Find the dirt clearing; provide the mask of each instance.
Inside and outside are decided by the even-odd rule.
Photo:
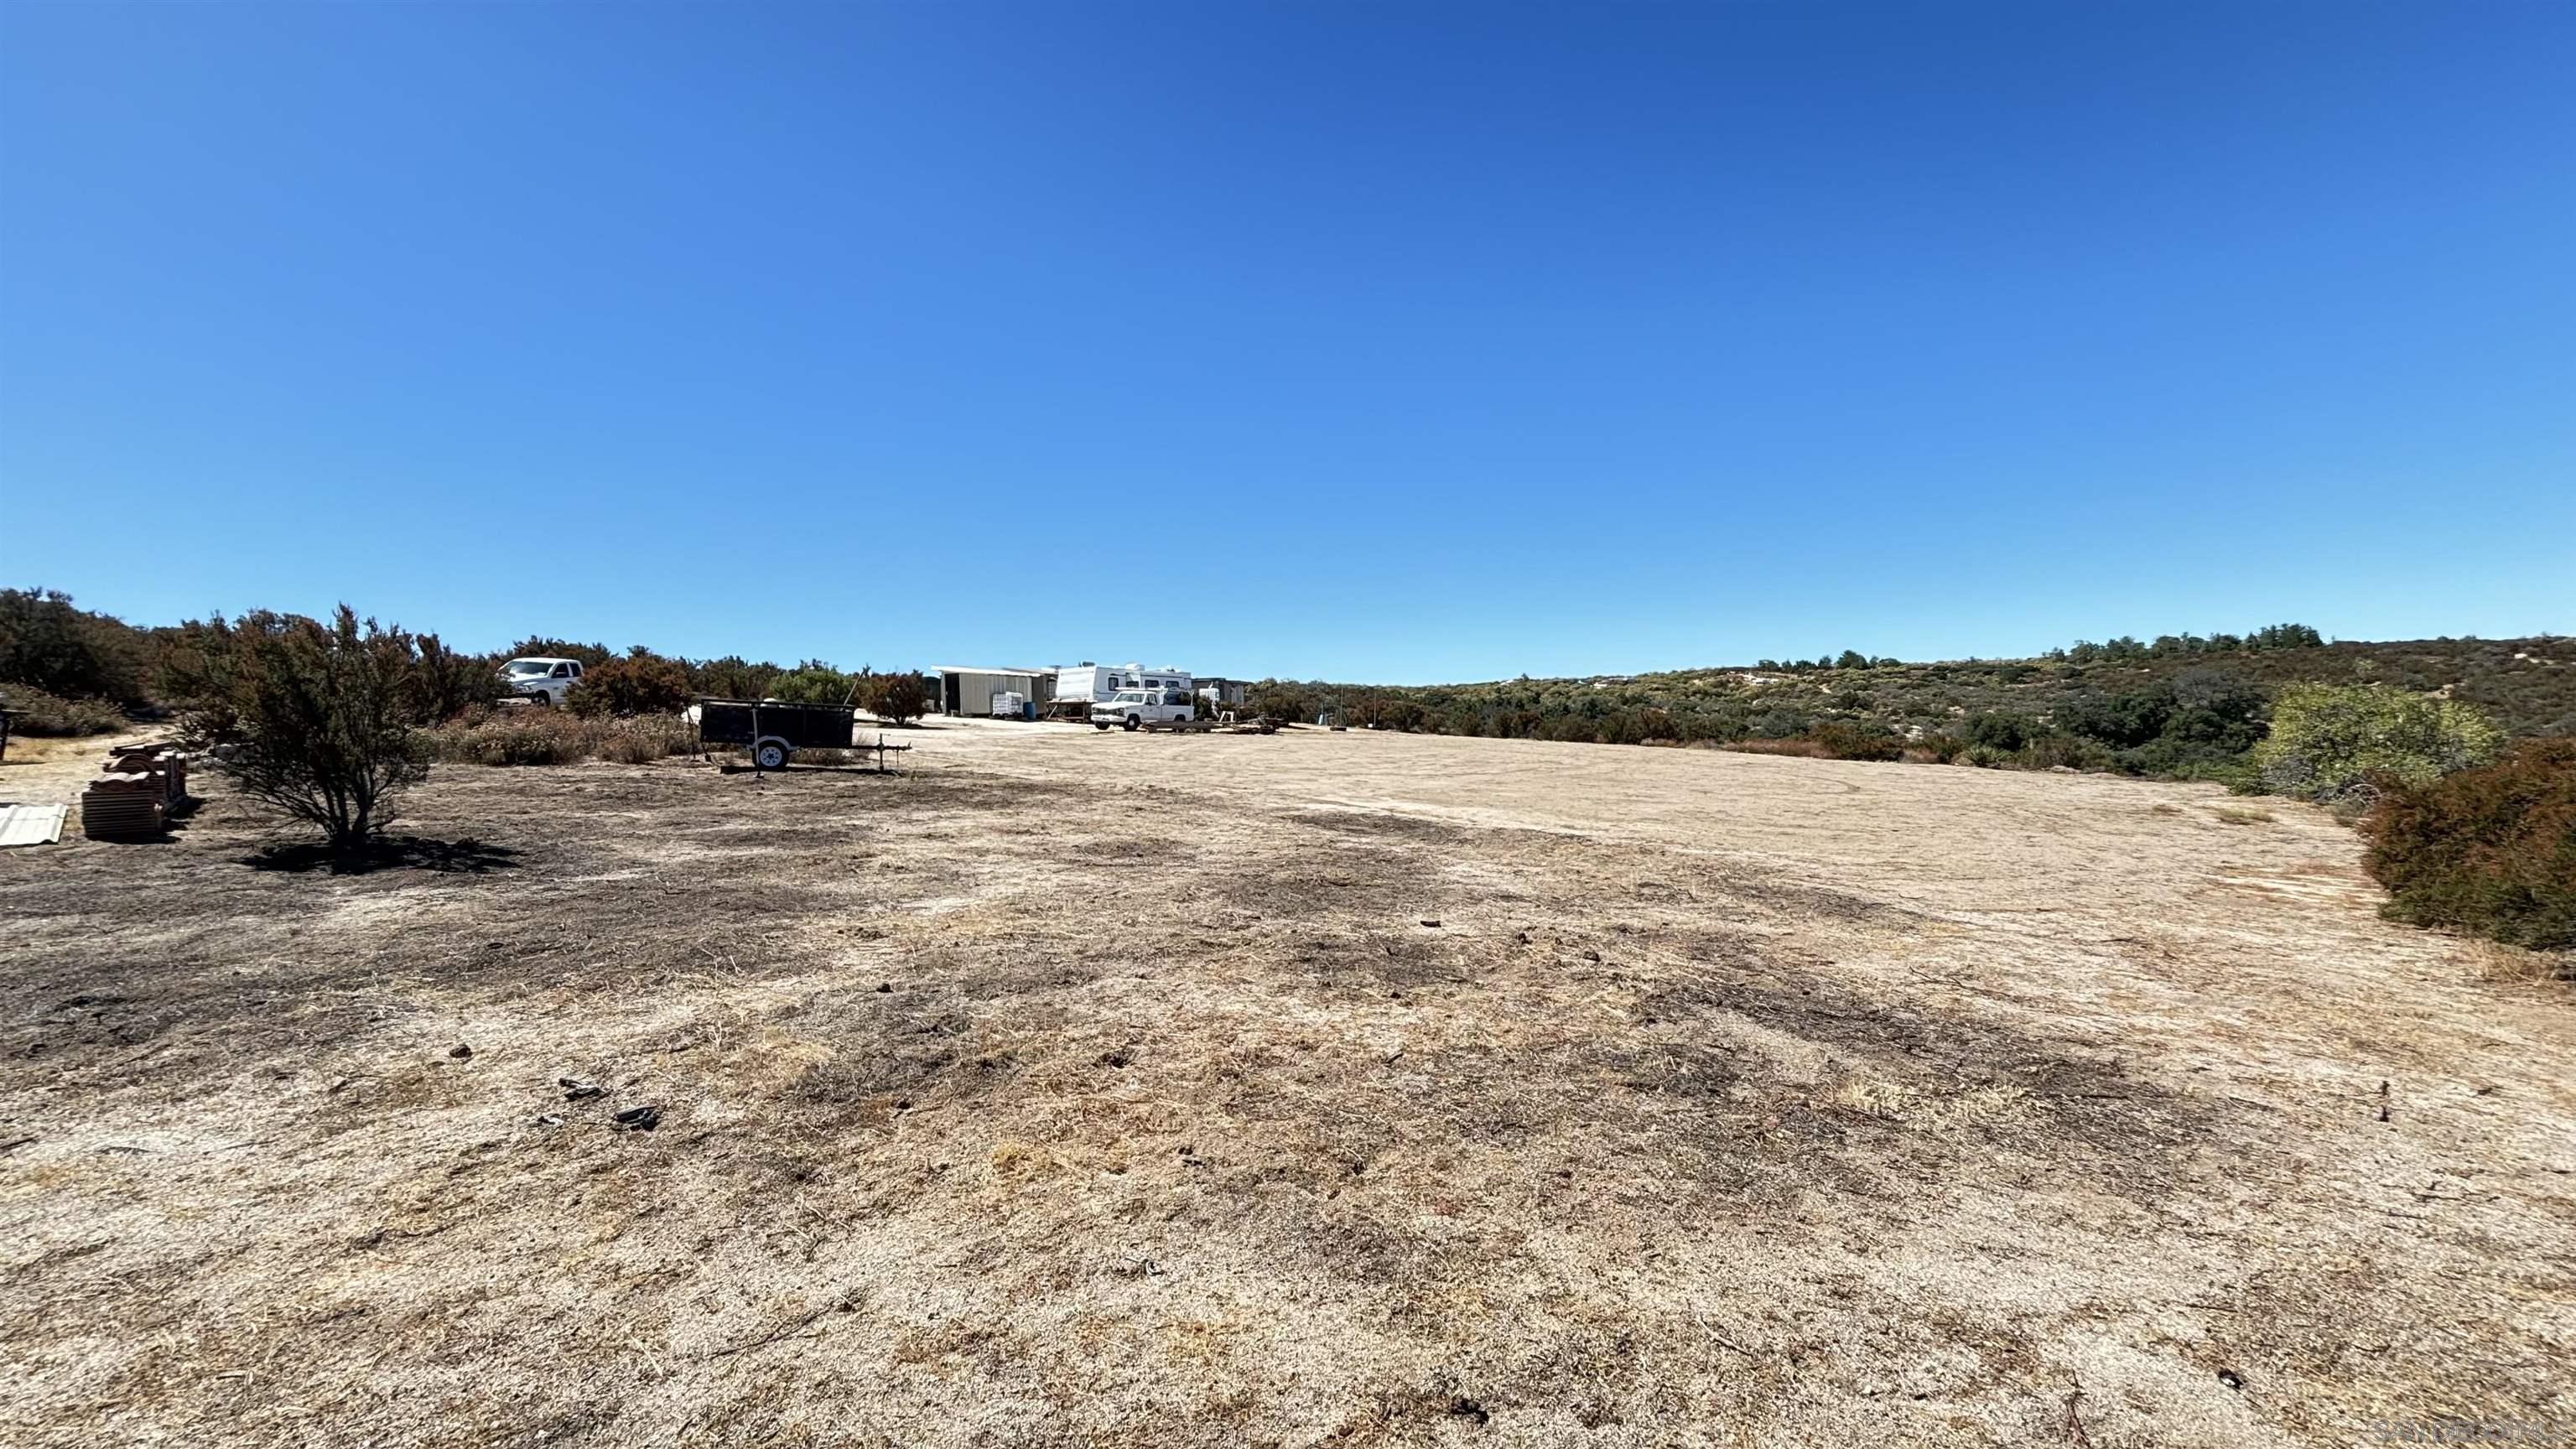
[[[2576,1012],[2563,994],[2487,986],[2463,945],[2379,922],[2352,834],[2301,806],[2239,821],[2204,787],[1696,752],[1361,734],[1183,738],[958,724],[916,733],[909,775],[730,776],[687,763],[510,770],[441,766],[405,811],[415,865],[346,878],[286,870],[259,848],[290,836],[223,794],[163,846],[60,845],[0,859],[0,1436],[21,1444],[491,1445],[2344,1444],[2388,1425],[2576,1418]],[[659,1125],[621,1131],[613,1114],[650,1104]]]

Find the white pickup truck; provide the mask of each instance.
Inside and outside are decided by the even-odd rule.
[[[583,665],[577,660],[548,657],[520,657],[508,661],[500,672],[505,693],[538,705],[563,706],[570,690],[581,678]]]
[[[1097,730],[1105,731],[1115,726],[1134,732],[1144,725],[1192,721],[1195,717],[1193,697],[1187,690],[1124,690],[1092,706],[1089,717]]]

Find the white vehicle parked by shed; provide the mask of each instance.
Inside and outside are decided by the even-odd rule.
[[[581,679],[583,667],[579,661],[553,657],[519,657],[509,661],[501,668],[500,677],[508,694],[534,704],[560,707],[565,704],[570,690]]]
[[[1192,722],[1195,718],[1194,696],[1185,689],[1141,690],[1119,690],[1108,701],[1094,704],[1089,718],[1097,730],[1105,731],[1115,726],[1132,732],[1146,726]]]

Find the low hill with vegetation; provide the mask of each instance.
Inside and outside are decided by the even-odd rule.
[[[2511,737],[2576,735],[2576,639],[2552,637],[2329,643],[2305,625],[2280,625],[2248,635],[2083,642],[2028,659],[1911,663],[1849,651],[1836,658],[1642,674],[1428,686],[1396,686],[1264,681],[1252,696],[1255,709],[1305,720],[1331,710],[1355,727],[1567,741],[1732,745],[1801,741],[1833,754],[1837,743],[1892,758],[1907,747],[1950,759],[1974,750],[1982,763],[2105,769],[2160,776],[2221,777],[2264,737],[2273,698],[2290,685],[2372,683],[2471,705]]]

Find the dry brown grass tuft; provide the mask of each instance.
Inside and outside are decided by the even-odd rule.
[[[2232,806],[2218,806],[2212,812],[2219,822],[2234,825],[2249,825],[2276,822],[2277,816],[2269,809]]]
[[[1810,738],[1794,737],[1774,739],[1751,738],[1723,743],[1719,748],[1727,752],[1813,759],[1831,758],[1831,753],[1823,743]]]
[[[2576,951],[2542,951],[2486,940],[2471,940],[2465,945],[2481,980],[2500,986],[2560,989],[2576,983]]]
[[[456,763],[521,766],[552,765],[592,759],[640,765],[691,750],[694,737],[685,722],[674,716],[582,717],[565,710],[514,705],[484,706],[444,725],[424,731],[434,759]]]

